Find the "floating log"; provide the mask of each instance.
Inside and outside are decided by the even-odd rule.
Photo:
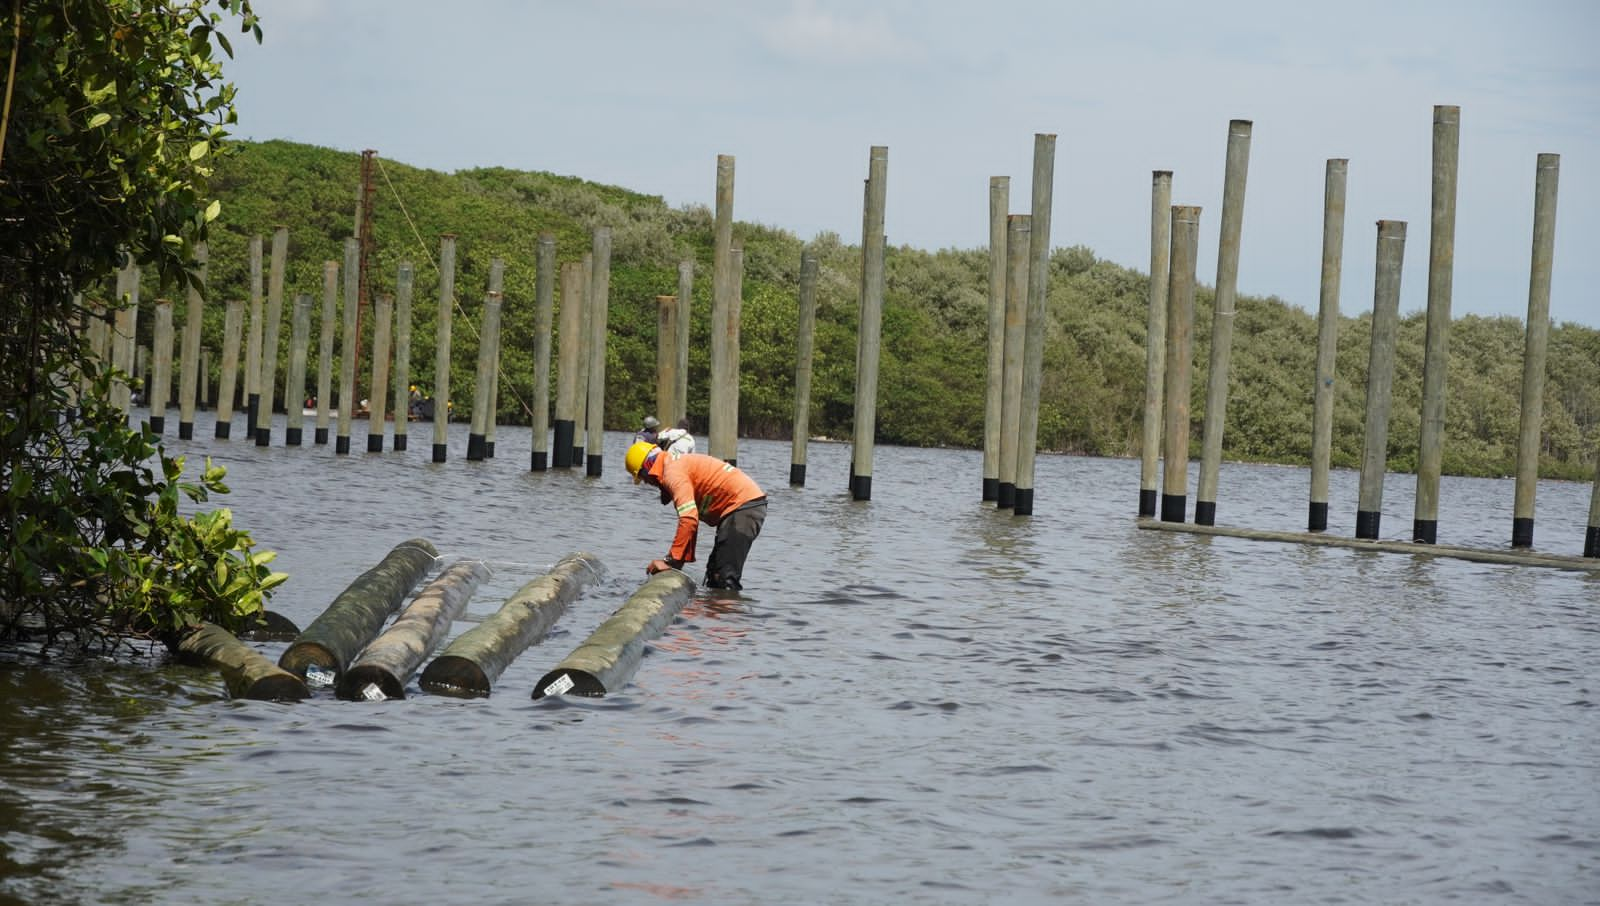
[[[271,701],[297,701],[309,698],[311,693],[301,678],[273,664],[269,659],[222,628],[208,623],[203,623],[181,641],[177,657],[183,663],[214,666],[221,670],[229,697]]]
[[[257,619],[238,634],[239,639],[250,641],[278,641],[293,642],[299,635],[301,630],[294,622],[285,616],[276,612],[264,610],[257,615]]]
[[[420,679],[421,688],[431,693],[464,697],[489,696],[493,683],[508,665],[528,647],[543,637],[584,587],[598,579],[603,574],[603,567],[591,553],[573,553],[562,560],[546,574],[526,584],[510,597],[495,614],[453,640],[445,650],[427,666]]]
[[[387,630],[367,646],[355,663],[340,678],[336,694],[344,700],[371,700],[404,699],[404,685],[426,658],[446,637],[453,621],[464,609],[474,590],[491,572],[482,561],[462,560],[452,565],[422,591]]]
[[[316,684],[335,683],[362,648],[377,635],[387,617],[394,612],[437,557],[437,551],[430,542],[419,538],[400,543],[377,565],[354,580],[281,656],[279,666]],[[308,675],[314,669],[318,671],[318,677]],[[331,679],[321,676],[332,672]]]
[[[601,697],[624,686],[637,667],[646,642],[660,635],[693,595],[695,584],[687,575],[677,570],[668,569],[653,575],[609,618],[566,658],[538,681],[532,694],[535,700],[551,695],[572,694]]]

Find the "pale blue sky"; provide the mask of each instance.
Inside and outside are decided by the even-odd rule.
[[[1318,298],[1325,161],[1350,159],[1342,311],[1348,315],[1371,309],[1376,219],[1409,222],[1401,309],[1425,308],[1429,233],[1432,110],[1435,103],[1461,106],[1461,142],[1453,313],[1526,315],[1535,164],[1540,151],[1562,155],[1551,317],[1600,327],[1600,53],[1600,1],[1362,0],[1323,5],[1270,1],[1141,2],[828,0],[514,2],[510,0],[255,0],[265,33],[263,46],[238,40],[228,77],[238,86],[238,137],[288,139],[352,151],[374,147],[385,159],[447,171],[480,166],[553,171],[663,196],[672,205],[713,203],[716,155],[737,157],[736,218],[788,229],[806,240],[824,230],[860,242],[861,191],[870,145],[889,146],[887,234],[894,246],[980,248],[987,243],[988,177],[1012,176],[1012,210],[1027,212],[1034,133],[1057,133],[1052,241],[1055,246],[1083,245],[1118,263],[1147,270],[1151,170],[1174,170],[1174,203],[1203,205],[1199,280],[1214,283],[1227,127],[1233,117],[1254,121],[1239,276],[1240,291],[1315,309]]]

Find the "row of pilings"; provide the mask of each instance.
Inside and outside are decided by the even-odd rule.
[[[1172,205],[1172,172],[1153,172],[1151,214],[1151,257],[1139,517],[1181,524],[1187,517],[1196,257],[1202,210],[1196,205]],[[1453,268],[1460,110],[1442,104],[1433,110],[1431,213],[1419,452],[1411,541],[1425,545],[1437,544]],[[1549,316],[1559,154],[1538,154],[1535,170],[1534,215],[1511,548],[1532,548]],[[1234,119],[1229,128],[1200,467],[1193,515],[1196,526],[1216,526],[1219,470],[1226,410],[1242,216],[1252,122]],[[1384,219],[1376,223],[1376,256],[1363,444],[1355,525],[1356,540],[1379,540],[1407,223]],[[1317,351],[1314,379],[1308,532],[1327,531],[1330,466],[1348,159],[1326,161]],[[1600,557],[1600,470],[1598,466],[1585,541],[1585,558]]]
[[[1055,135],[1035,135],[1030,213],[1011,213],[1009,176],[990,178],[988,339],[983,450],[983,499],[1019,515],[1031,515],[1047,300]],[[532,470],[578,468],[600,476],[611,246],[610,229],[598,227],[582,259],[560,266],[560,330],[552,323],[556,277],[554,237],[540,236],[536,258],[534,369],[527,409],[533,425]],[[1202,211],[1197,205],[1172,205],[1172,172],[1153,172],[1147,358],[1139,515],[1182,523],[1186,515],[1196,258]],[[1413,539],[1436,542],[1453,257],[1459,109],[1443,105],[1435,109],[1432,211],[1421,429]],[[247,431],[258,446],[271,444],[289,230],[275,229],[268,266],[261,236],[250,242],[250,301],[227,303],[216,431],[224,439],[231,431],[241,344]],[[1215,525],[1252,122],[1229,123],[1195,523]],[[847,489],[856,500],[871,500],[883,299],[888,148],[871,147],[864,187],[853,438]],[[733,235],[734,158],[723,154],[716,165],[709,394],[710,454],[736,464],[743,249]],[[1531,547],[1559,156],[1539,156],[1512,545]],[[1405,222],[1380,220],[1357,538],[1378,538]],[[1307,529],[1326,531],[1347,160],[1327,161]],[[341,300],[339,262],[324,263],[313,442],[328,443],[330,417],[337,415],[336,453],[348,454],[360,351],[359,238],[346,239]],[[406,449],[413,269],[401,262],[394,295],[375,299],[367,451],[382,452],[391,386],[395,450]],[[498,343],[504,261],[494,260],[476,327],[480,339],[467,459],[493,458],[499,388],[523,385],[501,373]],[[658,295],[656,414],[665,425],[679,424],[687,412],[688,330],[694,263],[679,264],[677,295]],[[430,399],[435,463],[447,458],[452,321],[463,310],[455,292],[455,238],[440,236],[434,396]],[[817,258],[807,251],[801,258],[791,484],[806,483],[806,450],[816,309]],[[90,319],[89,340],[123,373],[143,372],[133,343],[139,275],[130,267],[116,275],[121,304],[112,321]],[[305,408],[298,404],[308,362],[310,295],[301,293],[290,310],[288,373],[284,378],[285,444],[301,445]],[[181,345],[180,437],[189,438],[207,353],[200,348],[201,295],[190,291]],[[163,431],[172,369],[172,306],[158,300],[148,387],[152,430]],[[1600,479],[1598,474],[1585,554],[1600,557]],[[550,406],[551,334],[560,336],[554,410]],[[332,383],[337,313],[343,311],[337,393]],[[115,400],[129,406],[129,384],[114,384]],[[196,255],[204,278],[204,246]]]

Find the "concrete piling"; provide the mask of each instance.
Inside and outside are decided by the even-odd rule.
[[[1549,312],[1560,155],[1544,153],[1537,156],[1535,202],[1527,316],[1525,328],[1525,348],[1515,486],[1512,548],[1533,547],[1535,507],[1542,419],[1542,411],[1549,330]]]
[[[199,365],[197,373],[197,390],[196,405],[203,410],[211,408],[214,402],[209,394],[210,388],[210,373],[211,353],[209,349],[202,346],[199,352]]]
[[[609,294],[612,241],[611,228],[602,226],[594,229],[592,242],[591,303],[589,326],[590,334],[586,426],[588,432],[586,474],[590,477],[601,477],[603,468],[603,453]]]
[[[500,293],[489,293],[485,298],[483,315],[479,333],[479,345],[474,397],[466,457],[468,461],[481,461],[485,459],[486,425],[492,415],[489,410],[494,380],[494,345],[499,332],[502,302]]]
[[[677,381],[676,369],[677,311],[677,297],[669,295],[656,295],[657,309],[656,378],[655,405],[652,412],[662,423],[663,429],[672,425]]]
[[[1195,523],[1202,525],[1214,525],[1227,400],[1243,210],[1252,128],[1252,121],[1235,119],[1230,122],[1224,183],[1206,403],[1202,442],[1202,461],[1196,498]]]
[[[1459,107],[1440,104],[1434,108],[1432,193],[1428,295],[1423,370],[1423,392],[1413,530],[1413,541],[1436,544],[1439,483],[1442,467],[1448,359],[1448,338],[1451,314],[1459,136]]]
[[[179,414],[179,439],[192,440],[194,415],[201,387],[199,362],[204,303],[200,286],[189,286],[186,296],[185,321],[180,353]],[[203,286],[206,279],[208,255],[207,244],[199,241],[194,251],[199,277]]]
[[[1600,455],[1597,455],[1596,478],[1592,489],[1585,543],[1584,557],[1600,558]]]
[[[136,264],[118,270],[116,281],[116,291],[119,302],[108,336],[109,355],[113,366],[122,376],[114,381],[111,388],[111,402],[126,415],[131,409],[131,380],[135,371],[134,354],[140,290],[140,270]]]
[[[864,207],[862,250],[863,261],[860,295],[861,318],[858,330],[858,368],[856,379],[852,448],[851,494],[854,500],[871,500],[885,272],[885,221],[887,164],[888,150],[886,146],[872,146],[869,151],[869,164]]]
[[[259,406],[261,356],[263,339],[264,293],[263,241],[261,235],[252,235],[249,244],[249,320],[246,339],[244,383],[246,420],[245,431],[246,438],[254,440]]]
[[[287,226],[275,227],[271,248],[265,320],[263,326],[263,342],[260,377],[258,387],[262,404],[258,408],[255,429],[255,441],[258,446],[270,446],[279,340],[282,318],[283,298],[288,236]],[[299,402],[285,400],[286,407],[291,402]]]
[[[996,503],[998,509],[1009,509],[1015,506],[1017,455],[1023,393],[1023,366],[1026,334],[1029,267],[1028,253],[1031,235],[1031,215],[1008,215],[1005,245],[1007,262],[1002,397]]]
[[[166,299],[157,299],[153,308],[153,342],[151,376],[145,390],[149,408],[149,428],[158,436],[164,434],[165,416],[170,397],[172,351],[174,342],[173,307],[171,301]]]
[[[1374,540],[1379,538],[1387,446],[1388,429],[1398,321],[1399,298],[1406,232],[1406,222],[1384,220],[1377,223],[1376,269],[1370,354],[1367,379],[1366,418],[1356,524],[1356,538]]]
[[[579,402],[578,385],[583,317],[583,290],[582,265],[578,262],[565,262],[561,268],[561,302],[557,385],[553,429],[553,468],[572,468],[576,423],[576,413]]]
[[[432,461],[438,463],[446,462],[448,450],[448,424],[450,409],[451,320],[453,312],[456,238],[455,234],[442,234],[440,238],[439,289],[436,328],[436,352],[435,356]]]
[[[799,286],[794,415],[791,451],[790,485],[803,487],[806,477],[810,398],[813,362],[816,313],[816,285],[818,274],[818,261],[814,251],[802,251]]]
[[[1159,493],[1158,485],[1166,340],[1167,296],[1170,268],[1172,171],[1158,170],[1152,172],[1151,246],[1146,339],[1146,387],[1141,449],[1141,477],[1138,516],[1146,518],[1157,516]]]
[[[1163,387],[1164,415],[1162,435],[1163,457],[1163,489],[1160,510],[1160,522],[1184,523],[1186,519],[1190,426],[1191,384],[1195,281],[1201,207],[1176,205],[1171,208],[1171,237],[1165,367]]]
[[[398,265],[394,314],[393,391],[394,408],[393,427],[393,451],[402,452],[407,450],[408,426],[411,413],[411,343],[414,272],[410,261],[403,261]]]
[[[1030,268],[1027,291],[1028,302],[1024,344],[1022,399],[1018,430],[1018,458],[1013,515],[1032,515],[1040,395],[1043,367],[1043,352],[1047,312],[1053,179],[1056,135],[1040,133],[1035,135],[1029,252]]]
[[[289,365],[283,395],[286,411],[286,429],[285,442],[287,446],[301,446],[303,441],[305,377],[307,364],[312,297],[306,293],[299,293],[296,299],[291,319],[291,336]]]
[[[582,256],[579,280],[581,289],[580,302],[581,309],[578,345],[577,376],[575,387],[574,430],[572,456],[572,465],[580,468],[585,466],[585,445],[587,440],[588,394],[591,386],[589,372],[592,361],[590,349],[592,338],[591,320],[593,311],[592,282],[593,270],[593,251],[587,251]]]
[[[696,584],[685,574],[673,568],[654,574],[609,618],[569,655],[537,682],[532,693],[533,699],[566,694],[599,697],[621,690],[636,670],[647,642],[661,635],[691,598]]]
[[[1331,457],[1338,325],[1348,160],[1344,159],[1328,159],[1325,169],[1325,191],[1317,347],[1313,404],[1313,429],[1311,449],[1311,479],[1307,530],[1322,531],[1327,527],[1329,480]]]
[[[531,471],[545,471],[549,465],[548,458],[550,408],[549,375],[551,352],[555,250],[554,235],[547,232],[540,235],[537,245],[535,303],[534,360],[531,424],[532,439],[530,465]]]
[[[724,460],[735,460],[737,456],[737,407],[732,398],[739,377],[732,369],[728,339],[737,326],[732,320],[733,295],[738,291],[732,263],[732,227],[734,192],[735,160],[732,155],[718,155],[716,165],[715,208],[713,245],[712,304],[711,320],[708,454]]]
[[[419,682],[422,688],[431,693],[465,697],[489,696],[494,683],[509,664],[531,645],[542,639],[585,587],[597,581],[603,573],[600,563],[592,554],[574,553],[562,559],[547,573],[523,585],[492,615],[457,637],[424,670]]]
[[[985,411],[981,499],[986,502],[997,499],[999,484],[999,466],[1004,398],[1004,363],[1006,312],[1007,217],[1009,210],[1009,176],[992,176],[989,185],[989,255],[987,341]]]
[[[484,458],[493,458],[495,453],[496,427],[499,409],[498,404],[501,371],[500,366],[500,336],[497,331],[491,352],[492,368],[489,389],[489,397],[484,426]],[[504,318],[505,299],[503,290],[504,262],[499,258],[493,258],[490,265],[489,282],[489,292],[500,293],[502,301],[502,322]]]
[[[676,426],[687,417],[688,356],[690,341],[692,311],[694,262],[690,260],[679,261],[677,298],[679,298],[677,327],[676,372],[677,379],[675,388],[673,413],[666,424]]]
[[[359,274],[360,251],[359,242],[355,237],[347,237],[344,242],[344,267],[342,297],[342,328],[340,340],[340,378],[335,453],[341,455],[349,455],[353,415],[356,407],[356,352],[358,344]]]
[[[388,414],[387,397],[389,392],[390,346],[392,339],[393,297],[388,294],[380,294],[374,302],[375,315],[372,368],[370,387],[367,448],[368,453],[382,453],[385,429]],[[396,400],[396,418],[403,417],[404,395]]]
[[[244,303],[236,298],[226,302],[223,333],[223,346],[221,354],[221,368],[214,434],[217,439],[229,439],[231,432],[231,423],[235,406],[235,395],[238,389],[237,381]]]
[[[329,440],[330,414],[332,410],[333,376],[333,358],[338,306],[339,274],[339,262],[330,260],[323,263],[323,291],[320,312],[320,327],[318,341],[318,361],[316,399],[316,418],[314,428],[314,444],[325,445]]]
[[[489,567],[481,560],[458,560],[427,585],[385,630],[366,646],[359,656],[339,678],[336,693],[340,699],[374,701],[405,699],[405,684],[432,651],[447,637],[453,621],[464,611],[474,591],[490,574]]]

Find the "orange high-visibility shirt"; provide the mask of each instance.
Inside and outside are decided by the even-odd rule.
[[[668,558],[687,563],[695,560],[695,544],[700,521],[715,526],[739,507],[765,496],[763,490],[749,477],[734,466],[709,455],[687,454],[671,460],[663,453],[652,470],[664,491],[672,498],[678,517],[678,526]]]

